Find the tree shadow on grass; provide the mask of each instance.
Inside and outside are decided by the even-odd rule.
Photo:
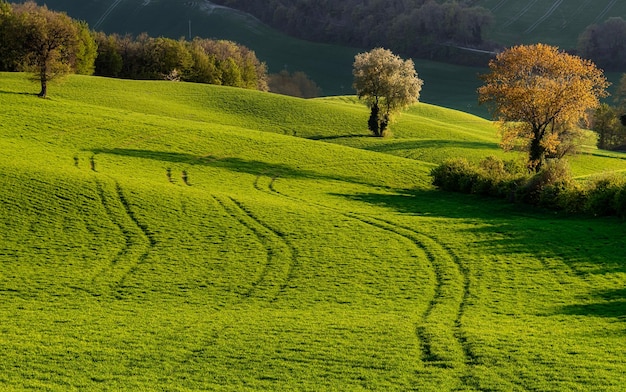
[[[626,321],[626,289],[616,289],[612,290],[598,291],[595,296],[602,300],[595,303],[588,304],[572,305],[566,306],[559,309],[559,313],[569,315],[577,315],[597,317],[618,318],[623,321]]]
[[[95,154],[107,154],[128,157],[147,159],[164,162],[221,168],[236,172],[274,177],[306,179],[324,179],[366,184],[361,179],[321,173],[311,170],[303,169],[283,164],[274,163],[230,157],[219,158],[211,156],[200,156],[184,153],[134,149],[112,148],[114,149],[95,149],[90,151]]]
[[[18,92],[10,91],[0,90],[0,94],[7,95],[18,95],[33,96],[38,97],[38,93],[26,92]]]
[[[349,135],[336,135],[330,136],[316,135],[307,137],[307,139],[312,140],[320,141],[331,140],[348,139],[357,138],[371,138],[375,137],[373,135],[363,134],[351,134]]]
[[[472,236],[473,245],[487,252],[511,258],[514,254],[533,255],[548,268],[552,268],[550,264],[558,261],[563,268],[570,268],[576,275],[626,273],[626,242],[623,238],[624,223],[615,218],[597,218],[582,216],[571,216],[562,212],[558,213],[522,204],[514,204],[501,199],[433,190],[415,190],[392,194],[386,193],[344,194],[336,195],[352,200],[366,203],[393,210],[403,215],[464,220],[464,228],[458,229],[460,237],[465,232]]]
[[[492,149],[497,148],[497,144],[498,143],[456,140],[435,140],[429,139],[419,140],[411,139],[413,140],[399,141],[392,141],[388,143],[365,147],[365,149],[377,152],[388,152],[402,150],[416,150],[437,148],[452,149],[456,148],[467,149]]]

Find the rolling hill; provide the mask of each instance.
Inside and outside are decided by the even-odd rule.
[[[35,86],[22,74],[0,74],[0,181],[0,318],[0,390],[303,390],[532,390],[555,391],[588,390],[620,391],[626,382],[624,325],[626,309],[623,221],[558,215],[491,200],[439,192],[432,188],[428,174],[433,165],[450,156],[480,157],[501,154],[492,124],[478,117],[426,104],[414,105],[393,125],[394,139],[376,140],[365,133],[367,110],[350,96],[305,100],[234,88],[166,82],[142,82],[75,76],[51,88],[51,98],[44,101],[29,93]],[[626,169],[622,154],[607,155],[591,148],[572,163],[577,176]]]
[[[268,64],[270,72],[278,72],[283,69],[306,72],[322,89],[322,94],[327,96],[352,94],[352,65],[354,56],[363,49],[321,44],[294,39],[268,27],[252,16],[232,9],[218,6],[208,1],[138,0],[95,0],[80,2],[65,0],[37,1],[46,4],[51,8],[66,11],[72,17],[86,21],[93,29],[108,32],[139,34],[144,31],[153,36],[165,36],[175,38],[193,36],[233,40],[252,48],[261,60]],[[578,35],[590,24],[600,22],[611,16],[626,16],[626,4],[611,0],[595,1],[583,0],[546,2],[511,0],[480,0],[475,3],[490,10],[495,16],[495,23],[488,37],[506,45],[541,42],[568,48],[574,48]],[[416,68],[420,76],[425,82],[421,100],[435,105],[447,107],[489,117],[486,108],[477,106],[476,91],[480,84],[477,75],[486,71],[480,68],[464,67],[416,59]],[[619,81],[619,75],[608,75],[613,82]]]

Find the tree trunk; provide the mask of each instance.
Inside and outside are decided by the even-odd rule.
[[[374,136],[378,137],[382,136],[382,130],[380,130],[379,122],[378,118],[379,114],[379,107],[377,103],[374,103],[371,108],[371,113],[370,117],[368,121],[368,127],[370,131],[374,134]]]
[[[533,131],[534,136],[531,142],[529,150],[529,160],[528,164],[530,169],[538,173],[544,163],[545,155],[545,149],[541,144],[540,131]]]
[[[45,78],[41,78],[41,92],[37,95],[42,98],[46,98],[47,96],[47,79]]]

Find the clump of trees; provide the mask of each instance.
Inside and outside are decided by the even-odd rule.
[[[597,108],[600,104],[599,98],[607,96],[608,83],[602,72],[591,62],[558,50],[558,48],[542,44],[516,46],[501,53],[489,63],[490,73],[481,76],[485,83],[478,91],[480,104],[488,104],[495,119],[500,121],[502,132],[502,147],[507,150],[520,149],[528,153],[527,165],[531,171],[539,172],[547,160],[558,160],[575,151],[576,144],[580,134],[579,124],[589,110]]]
[[[490,48],[494,46],[484,40],[483,33],[493,22],[494,18],[491,12],[485,8],[474,6],[472,1],[398,0],[372,0],[364,2],[360,0],[329,1],[309,0],[271,0],[267,1],[247,0],[215,0],[214,2],[251,13],[266,23],[293,36],[314,41],[347,45],[357,47],[386,47],[396,52],[410,57],[437,58],[448,61],[477,61],[475,53],[465,51],[463,56],[455,47]],[[456,52],[454,58],[450,58],[451,51]],[[480,62],[485,61],[484,56],[480,56]]]
[[[618,215],[626,218],[626,183],[624,179],[608,177],[582,184],[572,180],[566,161],[562,158],[573,151],[580,122],[590,110],[598,108],[598,113],[604,113],[607,106],[601,106],[599,99],[607,95],[606,90],[608,83],[602,72],[591,62],[560,51],[554,47],[539,44],[526,46],[516,46],[503,52],[490,62],[490,73],[481,76],[486,83],[478,89],[479,101],[490,105],[493,114],[502,126],[502,146],[506,149],[518,148],[526,153],[526,158],[520,163],[515,161],[505,162],[498,158],[490,157],[477,164],[471,163],[464,159],[449,160],[432,170],[433,185],[445,190],[493,196],[558,210],[587,213],[595,215]],[[597,121],[601,121],[602,116],[596,115]]]
[[[92,32],[86,23],[74,20],[63,13],[50,10],[31,1],[21,4],[11,4],[0,0],[0,71],[27,71],[33,73],[33,78],[41,83],[40,97],[47,97],[49,82],[69,73],[74,73],[134,79],[160,79],[215,84],[268,91],[268,78],[266,65],[258,59],[253,51],[232,41],[203,39],[197,38],[191,41],[149,37],[146,33],[136,37],[128,35],[123,36]]]
[[[598,148],[609,150],[626,150],[626,74],[624,74],[620,80],[619,84],[615,93],[615,106],[612,106],[607,103],[603,103],[594,113],[591,123],[591,129],[596,132],[598,137],[597,142]]]
[[[266,65],[258,59],[253,51],[244,46],[231,41],[195,38],[193,41],[177,40],[162,37],[154,38],[144,34],[137,36],[95,33],[95,38],[98,45],[98,56],[95,63],[95,74],[101,76],[135,79],[161,79],[231,86],[266,91],[268,90]]]
[[[418,76],[412,60],[404,60],[393,54],[389,49],[377,48],[370,51],[356,55],[353,67],[354,83],[358,98],[364,101],[370,109],[370,115],[367,126],[374,136],[380,137],[385,136],[393,115],[408,106],[418,101],[423,82]]]
[[[626,21],[621,17],[612,17],[601,23],[588,26],[579,37],[577,47],[578,52],[582,57],[591,59],[600,67],[608,71],[621,71],[626,70]]]
[[[269,75],[269,79],[268,83],[270,91],[280,94],[304,98],[311,98],[318,97],[321,92],[319,86],[302,71],[298,71],[291,73],[286,70],[283,70],[278,73]]]

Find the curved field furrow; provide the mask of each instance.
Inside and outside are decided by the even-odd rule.
[[[100,26],[106,19],[111,13],[123,0],[115,0],[111,5],[98,20],[95,24],[94,23],[93,29],[98,29]]]
[[[476,362],[477,358],[468,344],[467,339],[462,329],[462,320],[469,300],[471,280],[470,279],[470,270],[459,258],[453,250],[434,236],[415,231],[414,229],[393,222],[378,218],[372,218],[390,225],[398,229],[405,230],[422,239],[422,241],[426,240],[432,248],[439,248],[439,250],[445,257],[450,259],[455,265],[462,278],[462,297],[454,323],[456,328],[455,335],[463,349],[466,364],[470,365]]]
[[[606,6],[598,15],[595,19],[594,22],[594,23],[598,23],[602,21],[602,20],[611,9],[617,2],[617,0],[611,0]]]
[[[505,23],[504,22],[503,27],[508,27],[514,23],[518,20],[524,15],[536,4],[538,0],[532,0],[519,12]]]
[[[418,334],[424,341],[426,358],[425,363],[441,367],[457,367],[473,363],[474,358],[461,331],[461,320],[469,290],[469,278],[449,249],[442,245],[432,237],[389,221],[355,214],[345,214],[351,218],[406,238],[425,251],[434,270],[437,280],[435,295],[424,314],[423,321],[417,328]]]
[[[545,14],[543,15],[524,31],[524,34],[528,34],[535,30],[535,29],[555,12],[559,7],[563,1],[564,0],[556,0],[551,7],[547,10]]]
[[[125,240],[124,245],[105,267],[98,272],[92,279],[89,291],[94,295],[102,295],[104,291],[111,292],[121,285],[126,276],[142,261],[146,258],[151,248],[155,242],[139,223],[130,208],[126,199],[123,195],[120,187],[117,183],[115,192],[105,190],[105,185],[99,180],[96,185],[99,199],[111,222],[118,227]]]
[[[507,3],[508,0],[502,0],[494,6],[490,11],[495,12],[498,10]]]
[[[312,204],[357,221],[397,235],[406,239],[416,247],[425,252],[436,278],[435,292],[420,322],[416,327],[416,334],[422,344],[422,360],[425,364],[434,366],[456,368],[474,363],[476,359],[462,331],[462,320],[470,290],[469,272],[450,248],[438,241],[433,237],[399,225],[393,222],[342,211],[325,205],[315,203],[280,192],[275,187],[276,177],[272,177],[267,186],[267,190],[260,185],[260,175],[254,182],[255,188],[266,193],[288,198],[298,202]]]
[[[248,291],[242,294],[244,298],[260,298],[270,302],[274,301],[286,288],[295,268],[296,258],[295,251],[291,245],[282,238],[282,234],[276,231],[258,219],[246,209],[241,203],[230,197],[213,196],[214,200],[219,204],[226,213],[257,236],[258,240],[265,246],[267,253],[267,262],[259,276],[252,284]]]
[[[117,285],[118,289],[117,291],[122,288],[127,277],[132,274],[138,267],[141,264],[146,260],[152,248],[156,246],[157,242],[146,226],[140,222],[132,208],[130,203],[124,193],[122,188],[119,183],[116,183],[116,193],[119,201],[123,207],[123,209],[128,217],[138,229],[147,244],[144,246],[144,250],[139,256],[136,261],[124,274]]]

